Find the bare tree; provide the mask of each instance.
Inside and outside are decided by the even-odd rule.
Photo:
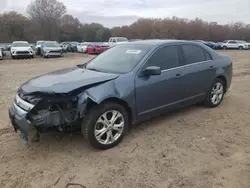
[[[81,30],[82,25],[77,18],[73,17],[72,15],[66,14],[61,18],[60,35],[60,40],[64,40],[68,41],[72,40],[75,41],[81,41],[81,33],[80,28]]]
[[[54,40],[58,38],[59,29],[60,25],[60,20],[65,13],[66,13],[66,9],[65,5],[61,2],[59,2],[56,0],[35,0],[28,5],[27,11],[30,16],[31,20],[33,20],[33,23],[36,23],[36,28],[43,33],[44,40],[45,39],[47,39]]]
[[[18,12],[10,11],[12,12],[5,13],[1,15],[0,16],[0,26],[1,24],[0,31],[0,40],[4,42],[6,42],[14,40],[22,40],[26,39],[27,36],[25,35],[27,26],[28,26],[29,22],[29,21],[26,17],[21,14],[16,13]]]

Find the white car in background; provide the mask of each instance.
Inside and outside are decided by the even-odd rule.
[[[111,37],[108,42],[109,46],[111,46],[111,47],[117,44],[125,43],[129,42],[127,38],[123,37]]]
[[[14,41],[11,46],[10,52],[11,54],[12,59],[14,59],[20,57],[25,57],[34,58],[34,51],[31,46],[27,41]]]
[[[249,46],[247,42],[240,40],[226,40],[228,41],[224,41],[222,45],[222,48],[225,49],[237,49],[241,50],[245,49],[249,49]]]
[[[0,60],[2,60],[4,55],[3,56],[3,51],[1,47],[0,50]]]
[[[80,53],[85,53],[87,49],[87,46],[91,43],[89,42],[84,42],[80,43],[77,47],[77,51]]]

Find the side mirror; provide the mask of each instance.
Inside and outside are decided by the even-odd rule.
[[[144,68],[143,74],[147,76],[156,75],[160,75],[161,73],[161,68],[157,66],[151,66],[147,67],[145,70]]]

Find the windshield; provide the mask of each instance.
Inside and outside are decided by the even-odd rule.
[[[77,42],[71,42],[71,45],[76,46],[80,43]]]
[[[117,40],[116,38],[117,42],[125,42],[129,41],[125,38],[117,38]]]
[[[43,41],[39,41],[35,44],[37,45],[41,45]]]
[[[45,46],[48,47],[59,47],[59,44],[56,42],[45,42]]]
[[[14,42],[12,45],[12,47],[30,47],[30,44],[27,42]]]
[[[146,54],[151,48],[150,46],[142,45],[119,45],[112,48],[101,54],[91,61],[86,65],[86,68],[102,72],[115,73],[126,73],[132,70]]]
[[[84,46],[87,46],[91,43],[87,42],[85,42],[80,45]]]

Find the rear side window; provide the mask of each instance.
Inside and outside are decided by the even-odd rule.
[[[207,60],[212,60],[212,58],[210,54],[206,51],[204,50],[206,60],[209,61]]]
[[[199,62],[206,61],[206,59],[205,54],[203,49],[198,46],[192,45],[182,45],[183,53],[186,64],[190,64]]]
[[[151,56],[147,63],[147,66],[158,66],[162,69],[161,70],[171,69],[170,68],[178,67],[179,65],[178,48],[178,46],[167,46],[159,49]]]

